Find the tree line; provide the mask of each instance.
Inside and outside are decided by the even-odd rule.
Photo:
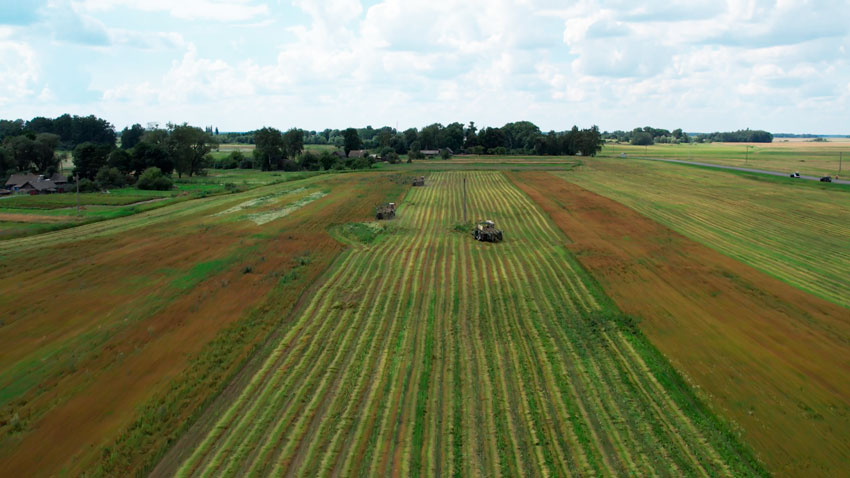
[[[377,128],[370,126],[359,128],[312,130],[300,130],[303,136],[301,140],[303,145],[331,145],[345,150],[346,156],[350,150],[362,149],[370,150],[382,157],[388,150],[400,155],[413,153],[415,159],[422,150],[449,150],[453,153],[484,154],[547,155],[594,155],[601,150],[602,136],[596,126],[581,130],[577,127],[561,132],[552,131],[542,132],[539,127],[528,121],[508,123],[501,127],[487,127],[479,129],[473,121],[466,125],[456,122],[445,125],[435,123],[419,129],[415,127],[401,130],[388,126]],[[258,144],[256,136],[260,130],[244,133],[222,133],[216,137],[227,143]]]
[[[602,132],[603,140],[612,140],[638,145],[692,143],[719,142],[745,142],[768,143],[773,141],[774,135],[766,131],[745,129],[731,132],[702,133],[689,135],[679,128],[672,131],[648,126],[642,128],[638,127],[628,132],[620,130],[609,132]]]
[[[403,154],[410,160],[424,157],[426,152],[438,151],[444,159],[458,153],[482,154],[561,155],[594,155],[601,150],[603,138],[597,127],[544,132],[530,121],[511,122],[501,127],[478,128],[473,121],[466,125],[456,122],[444,126],[440,123],[400,131],[389,126],[308,131],[293,128],[284,132],[270,127],[244,133],[219,133],[218,128],[170,124],[163,128],[132,125],[117,133],[109,121],[93,116],[73,116],[67,114],[54,118],[37,117],[30,120],[0,120],[0,180],[18,171],[49,175],[59,170],[60,158],[56,150],[70,151],[74,167],[72,174],[79,177],[86,188],[115,187],[140,180],[146,170],[154,168],[159,176],[193,176],[210,167],[293,171],[302,170],[332,170],[369,168],[376,159],[397,162]],[[225,158],[214,160],[209,153],[221,142],[251,144],[255,146],[251,156],[235,151]],[[304,150],[306,144],[329,144],[341,148],[339,152],[323,151],[316,153]],[[368,150],[369,154],[350,155],[354,150]]]
[[[55,153],[57,149],[69,150],[88,142],[96,144],[115,144],[117,135],[112,125],[106,120],[93,116],[73,116],[65,114],[55,118],[36,117],[28,121],[19,120],[0,120],[0,178],[4,182],[9,175],[16,172],[31,172],[39,174],[51,175],[58,170],[60,159]]]

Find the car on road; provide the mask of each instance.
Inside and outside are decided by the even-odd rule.
[[[799,172],[793,172],[795,173],[791,173],[790,176],[792,178],[799,178],[801,177]]]
[[[831,176],[825,176],[820,178],[820,182],[832,182],[832,180]]]

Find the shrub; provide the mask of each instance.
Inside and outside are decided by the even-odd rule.
[[[323,169],[327,170],[331,170],[337,161],[338,157],[332,153],[326,151],[322,151],[319,158],[319,161]]]
[[[229,155],[216,161],[215,168],[218,169],[235,169],[239,167],[241,162],[246,158],[240,151],[234,151]]]
[[[252,159],[247,157],[245,157],[239,164],[239,168],[242,169],[253,169],[254,167],[254,163]]]
[[[369,169],[372,165],[372,161],[367,157],[360,157],[362,158],[357,158],[353,161],[352,165],[352,169]]]
[[[120,172],[118,168],[114,167],[103,166],[97,173],[95,180],[101,189],[120,188],[126,185],[126,176]]]
[[[136,185],[138,189],[149,190],[168,190],[172,188],[173,182],[171,178],[164,175],[160,169],[155,167],[151,167],[146,169],[139,178]]]
[[[301,170],[318,171],[322,166],[321,161],[319,156],[309,151],[305,151],[298,156],[297,162]]]
[[[78,183],[79,191],[82,192],[96,192],[100,191],[100,189],[95,181],[93,181],[87,178],[81,178]]]

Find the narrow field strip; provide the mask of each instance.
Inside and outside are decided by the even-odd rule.
[[[546,215],[499,172],[439,172],[427,177],[427,187],[411,189],[398,211],[397,227],[370,246],[348,250],[248,384],[181,467],[178,476],[470,476],[475,477],[760,476],[740,458],[725,451],[738,448],[718,441],[720,436],[702,428],[707,423],[668,396],[665,379],[657,377],[630,336],[618,326],[618,313],[564,247],[569,242]],[[477,243],[469,233],[454,230],[463,217],[463,178],[467,181],[467,209],[470,219],[493,219],[506,233],[500,244]]]

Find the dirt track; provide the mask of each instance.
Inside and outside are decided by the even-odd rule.
[[[743,430],[744,437],[777,476],[837,476],[845,472],[850,456],[850,316],[846,309],[806,293],[688,239],[618,203],[543,172],[509,173],[509,177],[547,212],[574,243],[567,245],[623,311],[641,318],[641,329],[686,377],[701,390],[716,411],[737,423]]]

